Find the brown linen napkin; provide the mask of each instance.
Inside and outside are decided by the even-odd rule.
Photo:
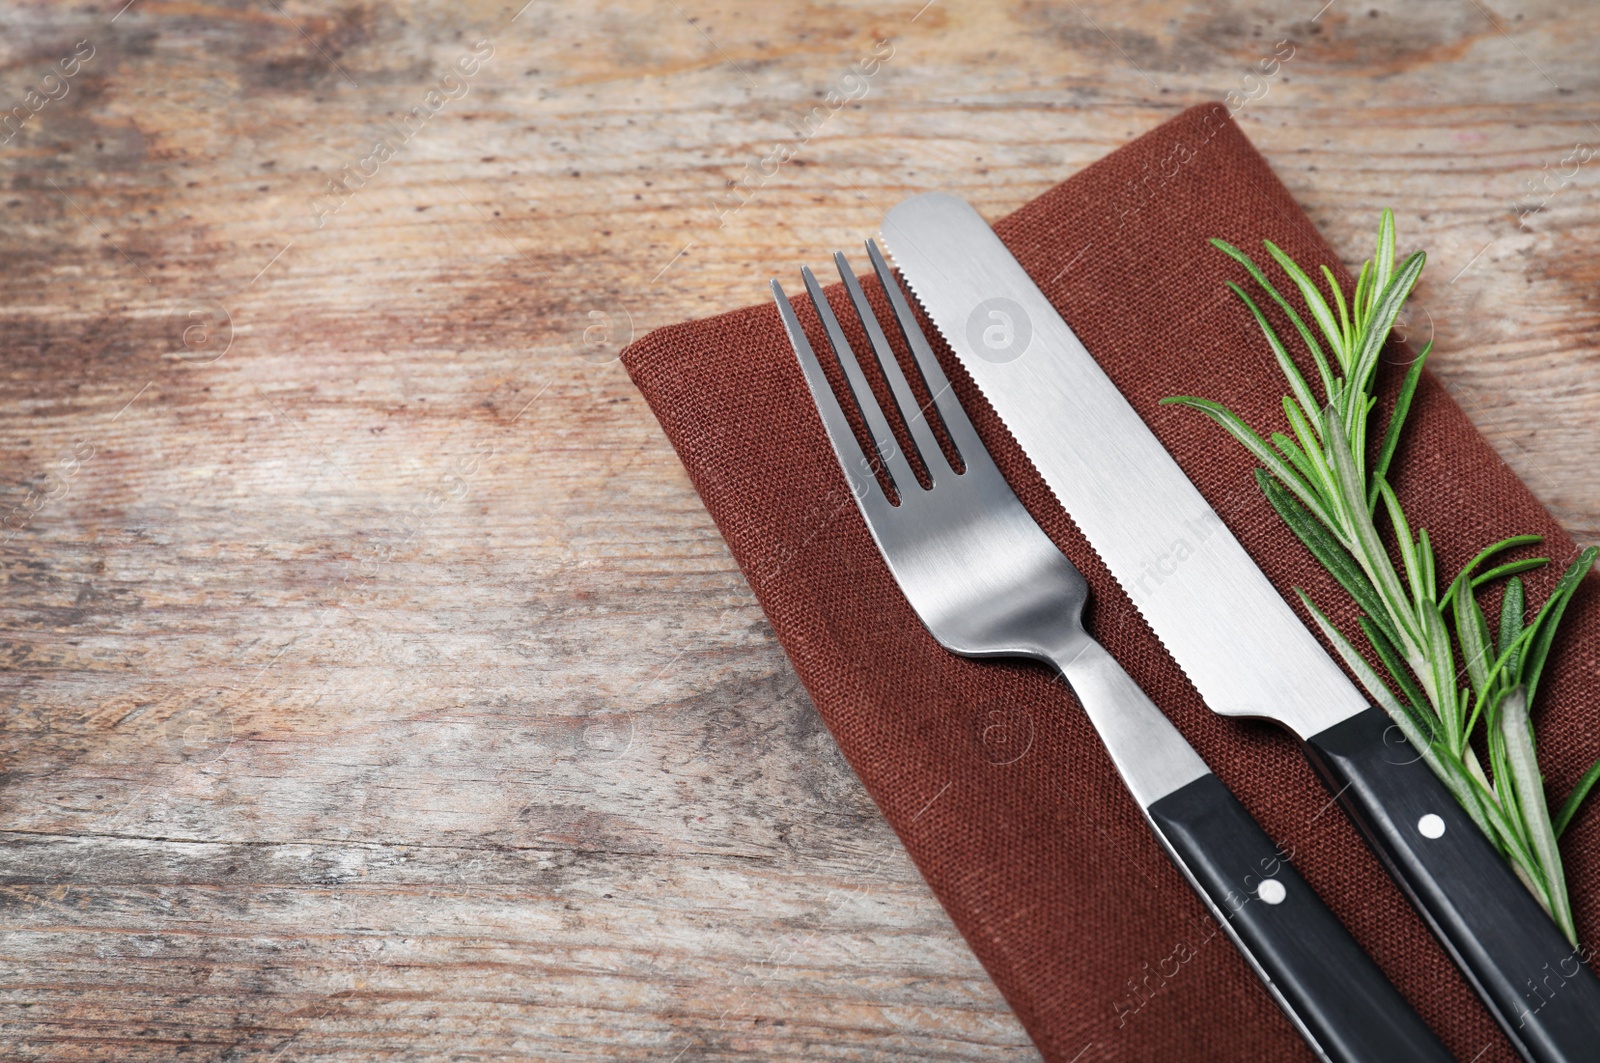
[[[854,506],[771,302],[655,331],[625,350],[622,359],[670,438],[833,736],[936,894],[1048,1060],[1309,1060],[1313,1058],[1155,842],[1066,686],[1033,663],[961,660],[938,647],[898,591]],[[1164,395],[1197,394],[1225,401],[1259,429],[1280,427],[1283,383],[1261,334],[1223,281],[1249,282],[1242,270],[1205,244],[1214,235],[1256,254],[1267,237],[1307,266],[1340,261],[1219,104],[1190,109],[995,223],[997,232],[1280,590],[1303,587],[1348,631],[1356,612],[1259,496],[1248,455],[1196,412],[1157,405]],[[1210,713],[942,344],[935,342],[963,404],[1020,498],[1093,586],[1090,629],[1164,710],[1461,1060],[1514,1061],[1509,1045],[1283,731]],[[1424,376],[1395,485],[1414,523],[1431,530],[1445,581],[1483,545],[1514,532],[1540,532],[1557,563],[1530,580],[1530,601],[1543,601],[1574,543],[1496,455],[1437,381]],[[1600,605],[1592,578],[1574,602],[1536,713],[1552,801],[1561,800],[1594,757]],[[1600,819],[1591,809],[1570,830],[1563,845],[1581,933],[1600,919]],[[801,316],[819,351],[825,349],[817,318],[801,299]],[[839,285],[828,290],[841,321],[853,320]],[[770,270],[788,280],[802,263],[775,262]],[[858,352],[868,350],[858,326],[845,325]],[[1391,390],[1401,376],[1392,363],[1383,372]],[[1405,362],[1411,353],[1396,345],[1387,360]],[[882,290],[866,282],[881,316]]]

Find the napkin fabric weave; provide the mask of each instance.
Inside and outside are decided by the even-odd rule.
[[[1048,1061],[1309,1061],[1312,1057],[1155,841],[1067,686],[1029,661],[969,661],[946,653],[922,627],[877,552],[837,465],[774,307],[768,303],[652,332],[623,352],[624,363],[665,430],[828,728],[931,887]],[[1264,262],[1268,238],[1313,272],[1325,262],[1352,288],[1335,254],[1219,104],[1191,108],[994,223],[995,230],[1281,592],[1305,615],[1291,589],[1302,587],[1348,632],[1357,611],[1260,497],[1247,453],[1197,412],[1158,404],[1164,396],[1191,394],[1222,400],[1261,432],[1283,429],[1283,381],[1262,335],[1224,281],[1252,286],[1244,271],[1206,243],[1219,236]],[[1294,739],[1270,725],[1212,715],[932,329],[928,330],[962,403],[1022,502],[1091,583],[1090,630],[1169,716],[1458,1057],[1478,1063],[1513,1063],[1508,1043],[1301,756]],[[1513,533],[1538,532],[1555,563],[1528,579],[1530,602],[1540,603],[1575,550],[1572,540],[1487,444],[1437,380],[1424,374],[1393,482],[1414,525],[1430,529],[1444,582],[1482,546]],[[1534,711],[1552,803],[1560,802],[1600,749],[1593,722],[1600,707],[1600,594],[1592,577],[1573,603]],[[1600,925],[1600,814],[1587,810],[1562,845],[1581,934]],[[1380,388],[1392,396],[1412,351],[1397,342],[1386,352]],[[870,350],[837,284],[827,293],[857,352]],[[796,302],[815,349],[828,350],[817,317],[803,298]],[[882,403],[893,408],[875,366],[866,366]],[[883,319],[888,308],[875,281],[864,282]],[[780,262],[771,270],[787,279],[802,263]],[[859,247],[846,252],[865,271]]]

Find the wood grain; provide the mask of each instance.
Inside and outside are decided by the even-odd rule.
[[[944,186],[997,217],[1190,103],[1243,92],[1242,125],[1349,263],[1362,259],[1380,206],[1395,207],[1403,245],[1430,251],[1411,328],[1437,338],[1436,369],[1509,463],[1581,539],[1600,535],[1600,485],[1590,469],[1600,434],[1600,162],[1563,163],[1577,144],[1600,145],[1599,9],[1556,2],[1281,3],[836,3],[412,4],[118,0],[95,6],[4,3],[0,104],[28,118],[0,149],[6,223],[0,231],[0,484],[4,725],[0,802],[0,1057],[21,1060],[1024,1060],[1037,1055],[834,749],[659,429],[613,356],[645,329],[763,299],[765,278],[862,239],[904,194]],[[58,99],[27,96],[83,40],[94,49]],[[1295,56],[1264,82],[1247,77],[1282,39]],[[442,80],[483,41],[494,50],[461,82]],[[858,64],[881,40],[894,51],[869,78]],[[368,171],[330,199],[327,185],[349,165]],[[796,155],[768,176],[760,163],[781,142]],[[1081,1058],[1122,1059],[1108,1042]]]

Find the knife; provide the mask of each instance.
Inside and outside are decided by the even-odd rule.
[[[1212,710],[1223,715],[1272,719],[1294,732],[1359,829],[1479,994],[1520,1055],[1531,1063],[1575,1063],[1600,1057],[1600,982],[1588,967],[1589,951],[1572,946],[1382,710],[1371,706],[1297,617],[978,212],[957,196],[932,192],[903,201],[886,215],[882,233],[910,289],[1035,467]]]

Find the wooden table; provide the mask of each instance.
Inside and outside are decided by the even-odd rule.
[[[765,299],[765,280],[871,235],[886,207],[915,190],[949,187],[997,217],[1188,104],[1239,92],[1241,123],[1348,263],[1365,257],[1380,206],[1395,207],[1403,247],[1430,251],[1410,328],[1438,339],[1434,367],[1504,456],[1581,539],[1599,534],[1600,162],[1573,145],[1600,145],[1600,8],[1551,0],[1261,4],[1176,2],[731,4],[692,0],[385,5],[114,0],[95,8],[6,3],[0,107],[22,107],[0,155],[5,191],[0,511],[4,516],[0,1057],[9,1060],[944,1060],[1037,1058],[1033,1049],[834,748],[661,432],[613,356],[648,328]],[[1294,49],[1272,78],[1251,78],[1282,40]]]

